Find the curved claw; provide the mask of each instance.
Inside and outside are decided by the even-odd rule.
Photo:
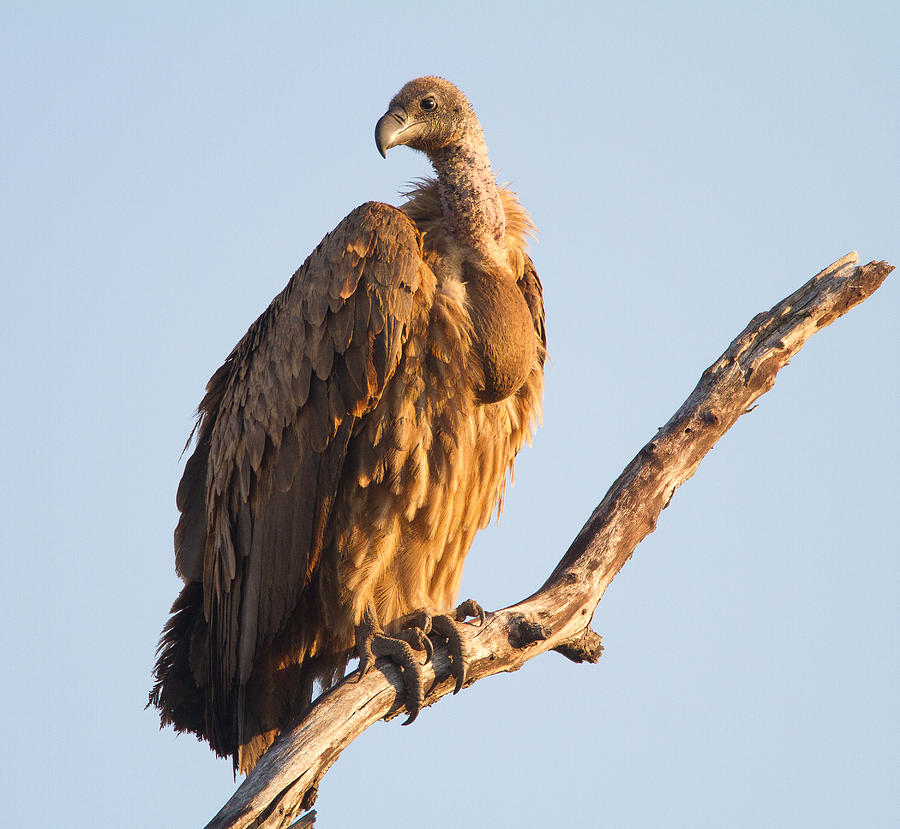
[[[456,620],[459,622],[465,622],[468,617],[477,617],[478,621],[478,626],[482,626],[485,623],[486,615],[484,610],[480,604],[470,598],[459,604],[455,610]]]
[[[426,664],[432,660],[434,651],[432,643],[430,639],[427,635],[423,637],[423,641],[424,649],[426,652],[426,658],[424,664]]]

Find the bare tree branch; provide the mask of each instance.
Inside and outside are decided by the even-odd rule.
[[[667,506],[677,488],[693,475],[703,457],[753,403],[772,387],[777,373],[816,331],[832,322],[873,293],[894,268],[883,261],[860,266],[855,251],[837,261],[767,312],[757,315],[702,377],[690,396],[657,435],[639,452],[611,487],[542,588],[514,606],[489,614],[484,626],[470,628],[468,685],[500,671],[515,671],[528,659],[553,648],[573,660],[596,662],[601,652],[600,637],[588,627],[594,611],[608,586],[643,538],[654,530],[660,512]],[[345,748],[370,725],[403,709],[403,686],[399,671],[392,663],[379,661],[378,668],[358,682],[354,674],[320,698],[297,725],[278,739],[206,829],[283,828],[313,804],[320,780]],[[453,690],[446,650],[438,649],[425,669],[426,684],[435,683],[425,704],[432,704]]]

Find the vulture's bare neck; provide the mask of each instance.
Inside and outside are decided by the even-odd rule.
[[[490,164],[482,131],[479,127],[474,129],[462,140],[448,147],[430,153],[430,159],[437,175],[444,218],[449,229],[458,240],[492,259],[503,251],[506,230],[503,206]]]

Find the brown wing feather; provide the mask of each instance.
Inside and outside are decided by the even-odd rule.
[[[242,696],[257,654],[275,638],[301,599],[319,563],[325,532],[354,422],[374,406],[400,358],[422,264],[420,236],[412,221],[395,207],[370,202],[356,209],[328,235],[244,336],[211,380],[200,408],[195,451],[187,463],[177,497],[181,516],[175,535],[177,570],[187,582],[202,582],[203,620],[196,620],[207,630],[205,654],[191,654],[191,666],[198,686],[205,691],[204,732],[219,753],[229,753],[240,743]],[[164,639],[157,669],[157,704],[165,694],[161,665],[173,658]],[[197,722],[183,726],[197,731]]]
[[[540,364],[543,365],[547,341],[546,341],[545,318],[541,283],[534,265],[530,257],[524,253],[524,272],[517,282],[527,304],[533,320],[535,331],[543,349],[538,355]]]

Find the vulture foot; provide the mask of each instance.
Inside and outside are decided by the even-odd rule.
[[[356,631],[356,646],[359,657],[359,676],[360,680],[371,669],[377,657],[385,656],[401,668],[406,696],[406,705],[409,715],[404,725],[409,724],[415,720],[424,702],[425,691],[422,667],[432,656],[433,648],[427,634],[430,627],[430,618],[424,613],[422,621],[428,623],[428,629],[411,623],[394,635],[386,635],[377,620],[375,609],[370,607]],[[414,650],[424,650],[427,658],[420,662]]]
[[[450,673],[457,682],[453,693],[457,693],[464,685],[468,668],[468,656],[461,628],[470,617],[477,619],[479,627],[485,620],[485,612],[477,602],[469,598],[449,613],[432,613],[425,609],[420,609],[391,623],[392,634],[385,633],[378,622],[374,607],[368,610],[356,631],[356,645],[360,660],[359,671],[360,679],[370,670],[377,657],[385,656],[401,668],[406,696],[406,707],[409,715],[403,725],[408,725],[415,720],[424,703],[425,693],[422,665],[430,661],[433,655],[432,636],[447,644],[450,655]],[[425,659],[421,662],[414,651],[425,651]]]
[[[468,656],[462,631],[463,624],[470,617],[476,619],[479,626],[485,622],[485,613],[482,607],[472,599],[468,599],[448,613],[432,611],[422,608],[392,622],[389,628],[399,630],[398,636],[419,649],[425,649],[427,653],[427,663],[433,655],[433,647],[430,639],[434,637],[440,644],[446,644],[450,654],[450,673],[456,681],[455,694],[459,691],[465,682],[468,666]]]
[[[485,612],[481,606],[471,598],[459,604],[454,611],[444,614],[438,614],[431,617],[432,636],[437,635],[446,641],[451,658],[450,673],[455,678],[456,683],[453,693],[458,693],[465,683],[469,659],[465,642],[461,630],[469,617],[477,618],[479,626],[483,625],[485,620]]]

